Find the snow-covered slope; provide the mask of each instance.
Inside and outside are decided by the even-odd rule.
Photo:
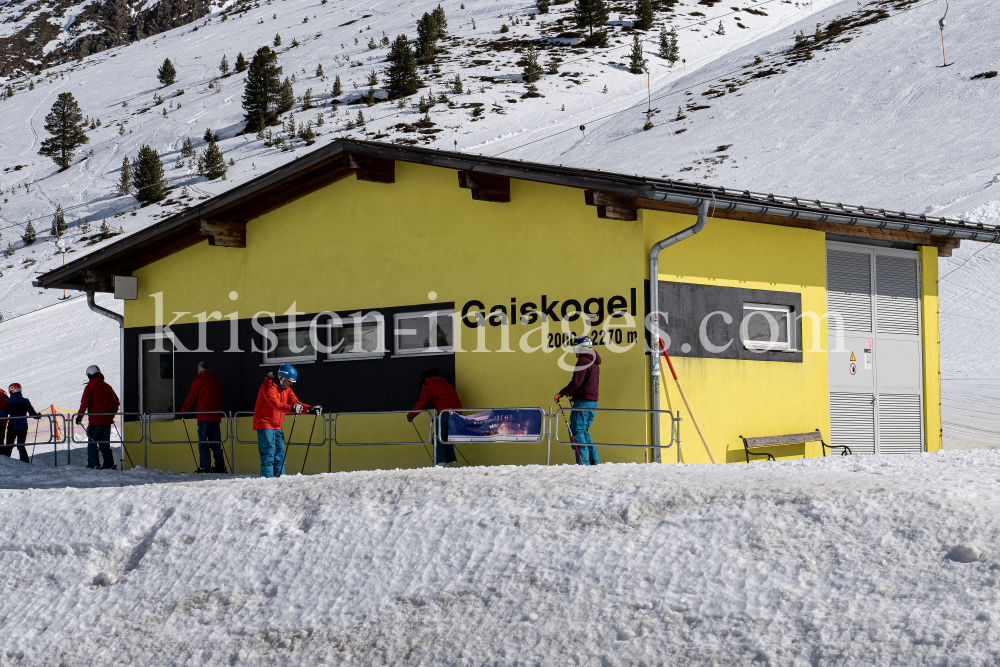
[[[288,478],[190,482],[193,477],[138,470],[126,473],[43,468],[0,459],[0,624],[0,665],[85,664],[238,665],[871,665],[992,664],[1000,634],[1000,522],[994,479],[1000,474],[1000,453],[977,451],[890,458],[851,457],[733,466],[614,465],[363,472]],[[961,562],[963,546],[979,561]]]

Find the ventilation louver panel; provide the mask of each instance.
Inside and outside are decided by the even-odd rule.
[[[919,453],[923,451],[921,427],[922,412],[920,395],[888,394],[880,394],[878,411],[879,421],[879,449],[881,454],[896,454]]]
[[[872,332],[871,281],[871,255],[867,253],[859,253],[833,250],[829,250],[827,261],[827,309],[830,314],[829,323],[830,328],[837,326],[838,320],[836,315],[839,314],[846,331],[865,332]]]
[[[830,397],[830,445],[848,445],[854,454],[875,454],[875,410],[873,394],[861,393],[831,392]]]
[[[876,320],[879,334],[902,335],[919,335],[919,313],[918,302],[919,296],[918,273],[919,266],[918,259],[881,255],[876,257]]]

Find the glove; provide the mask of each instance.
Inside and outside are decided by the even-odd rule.
[[[75,423],[78,425],[82,425],[83,420],[84,416],[82,414],[78,414],[75,419]]]
[[[293,411],[296,415],[300,414],[305,410],[304,406],[300,403],[298,403],[293,406]]]
[[[407,417],[408,421],[412,423],[413,419],[412,417]]]
[[[323,411],[322,406],[316,405],[316,406],[311,407],[310,412],[315,415],[322,415]]]

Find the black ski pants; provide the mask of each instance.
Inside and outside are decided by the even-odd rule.
[[[26,442],[27,430],[16,430],[12,428],[8,428],[6,434],[6,447],[0,447],[0,455],[11,457],[13,452],[14,447],[9,445],[17,444],[20,460],[26,463],[30,462],[26,447],[22,444]]]

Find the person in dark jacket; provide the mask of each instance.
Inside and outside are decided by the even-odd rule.
[[[25,444],[28,428],[26,416],[32,416],[38,419],[38,414],[27,399],[21,393],[22,389],[20,383],[12,383],[9,387],[10,396],[5,405],[4,410],[8,418],[8,425],[6,437],[6,447],[0,448],[0,454],[8,456],[12,455],[14,443],[16,443],[21,462],[29,463],[30,461]]]
[[[5,409],[6,403],[8,399],[8,395],[0,388],[0,443],[4,443],[8,420],[6,419],[7,415]],[[6,455],[10,456],[12,449],[6,451]],[[1,453],[7,448],[0,448],[0,453]]]
[[[570,427],[577,463],[581,465],[596,465],[600,463],[596,447],[591,444],[593,441],[589,433],[589,428],[594,419],[599,393],[599,381],[601,358],[597,352],[592,349],[592,340],[588,337],[584,336],[573,339],[572,343],[573,349],[577,356],[577,362],[570,382],[554,396],[554,402],[558,404],[561,397],[566,396],[570,398],[574,409],[571,413]]]
[[[453,386],[445,379],[439,376],[437,368],[430,368],[421,374],[419,380],[422,388],[419,399],[413,407],[414,412],[409,413],[407,417],[410,422],[420,413],[416,412],[431,406],[439,412],[448,409],[462,409],[462,404]],[[451,467],[458,466],[453,445],[447,443],[448,437],[448,414],[440,420],[440,432],[438,436],[440,446],[436,448],[436,465],[443,465]]]
[[[221,446],[222,392],[221,383],[211,374],[209,362],[201,361],[198,365],[198,374],[192,383],[190,391],[181,408],[181,413],[187,412],[193,408],[197,409],[197,425],[199,445],[200,466],[196,472],[203,473],[228,473]],[[214,454],[215,468],[211,467],[212,454]]]
[[[88,468],[116,469],[110,443],[112,425],[120,406],[120,401],[113,389],[105,380],[98,366],[90,365],[86,372],[88,379],[81,401],[79,412],[75,420],[77,425],[82,424],[85,413],[89,412],[87,432],[88,438]],[[103,457],[103,466],[99,462],[98,451]]]

